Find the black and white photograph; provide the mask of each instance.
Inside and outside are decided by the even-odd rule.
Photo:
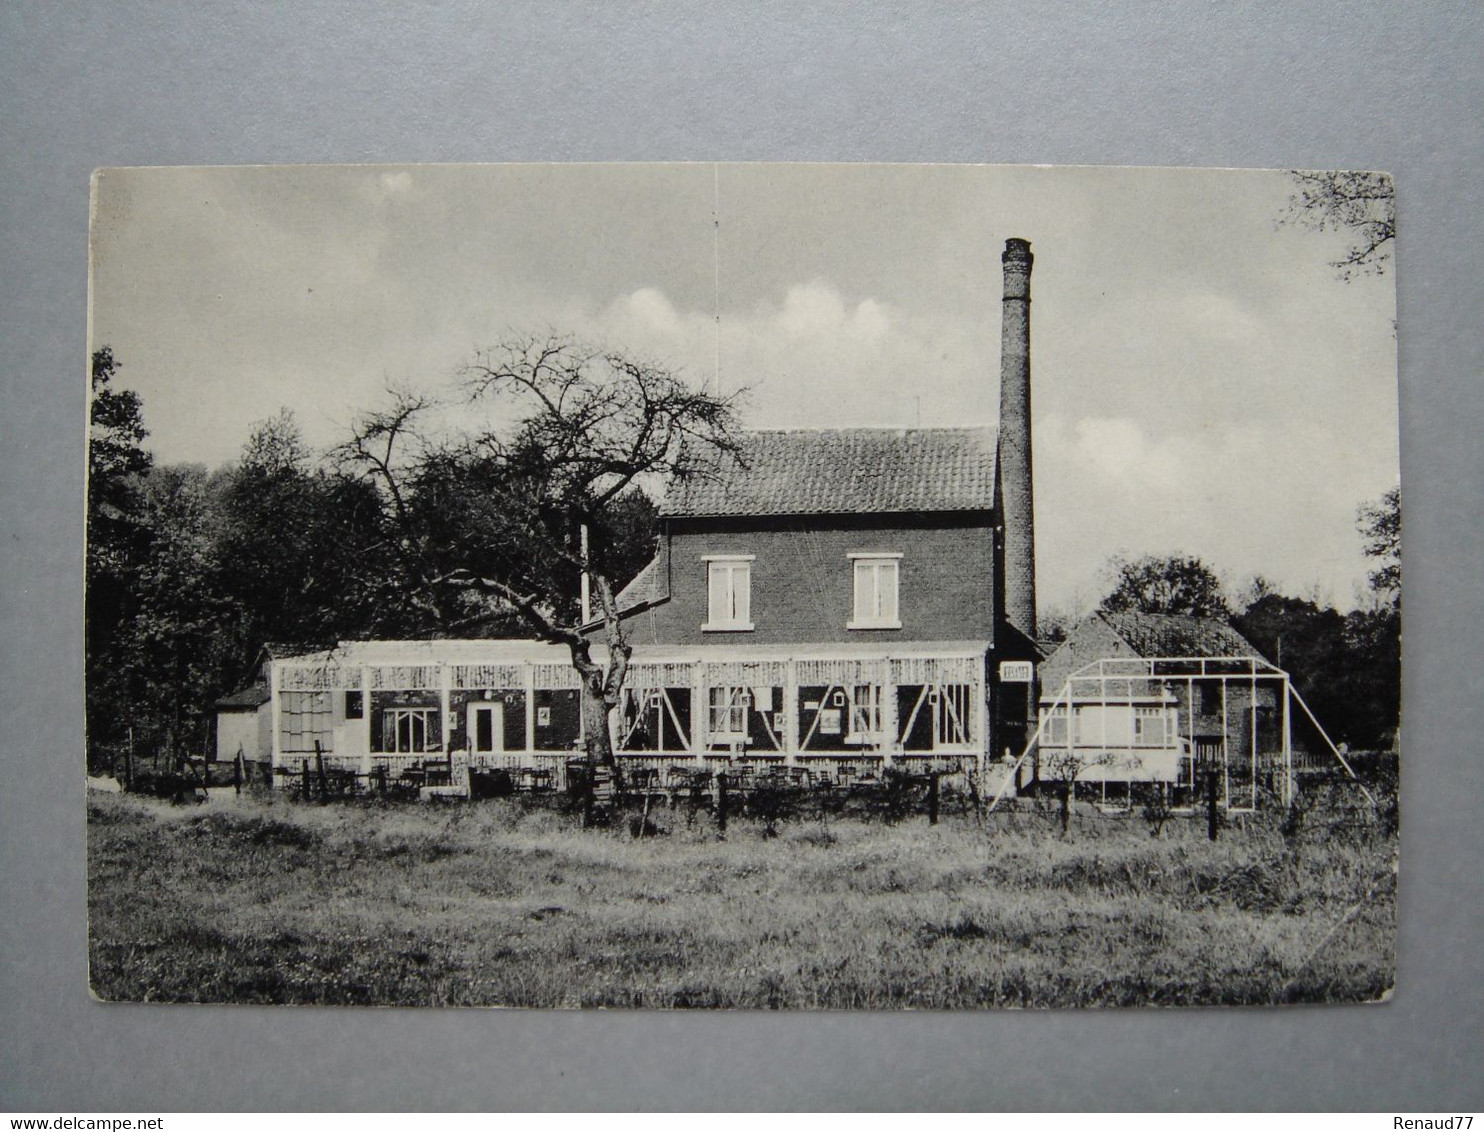
[[[953,1010],[1384,1003],[1397,983],[1401,592],[1394,187],[1384,172],[1099,167],[680,163],[102,168],[91,184],[86,565],[87,987],[107,1002],[741,1010]]]

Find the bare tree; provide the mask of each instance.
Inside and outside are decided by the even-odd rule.
[[[1059,801],[1060,831],[1064,837],[1069,831],[1072,803],[1077,781],[1088,769],[1113,765],[1114,757],[1110,751],[1080,751],[1067,748],[1054,748],[1045,752],[1039,762],[1038,774],[1041,781],[1053,789]]]
[[[489,408],[497,423],[473,441],[471,454],[499,469],[490,486],[511,538],[511,552],[487,558],[482,569],[457,569],[450,579],[501,600],[521,615],[540,638],[567,646],[580,680],[585,755],[600,786],[611,777],[598,771],[614,765],[608,720],[620,697],[632,651],[615,597],[615,582],[601,546],[586,537],[637,488],[714,473],[724,459],[737,455],[733,400],[696,391],[668,369],[555,336],[514,339],[480,355],[463,373],[469,401]],[[577,579],[588,576],[597,607],[587,625],[574,601]],[[594,655],[594,637],[600,629],[605,649],[601,660]]]
[[[737,452],[733,398],[719,398],[690,388],[679,376],[660,366],[552,336],[515,338],[482,353],[460,373],[464,405],[486,412],[489,428],[457,439],[434,426],[446,406],[426,395],[392,389],[388,404],[360,417],[349,439],[332,452],[340,466],[377,485],[382,498],[387,545],[380,549],[393,566],[382,583],[387,607],[400,609],[401,621],[384,626],[405,633],[458,634],[505,616],[539,639],[566,646],[579,677],[585,752],[600,793],[605,793],[615,759],[607,721],[620,698],[631,654],[615,589],[632,574],[640,537],[635,524],[648,525],[654,508],[644,494],[676,480],[713,474]],[[585,577],[597,606],[590,612],[577,599]]]
[[[376,595],[376,605],[383,611],[400,609],[406,612],[393,627],[406,631],[422,628],[446,631],[457,626],[457,593],[440,570],[441,557],[431,538],[423,508],[419,507],[419,488],[440,450],[423,434],[422,423],[438,405],[432,396],[391,387],[385,406],[362,413],[353,426],[350,438],[330,451],[331,459],[346,472],[360,476],[376,486],[386,514],[384,541],[370,548],[368,557],[391,567],[364,578],[365,586]]]
[[[1342,280],[1349,280],[1359,275],[1383,274],[1389,261],[1396,228],[1395,191],[1391,177],[1386,173],[1357,171],[1291,171],[1295,186],[1281,223],[1293,224],[1320,232],[1337,231],[1348,235],[1350,243],[1344,256],[1332,262]]]

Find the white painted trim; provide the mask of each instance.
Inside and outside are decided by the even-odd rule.
[[[536,751],[535,740],[536,713],[535,698],[535,666],[527,664],[524,671],[523,694],[525,711],[524,730],[524,747],[526,752]]]
[[[270,693],[272,733],[270,751],[270,777],[274,788],[279,785],[278,769],[282,763],[281,730],[281,720],[282,664],[276,660],[270,660]]]
[[[847,552],[846,557],[851,560],[862,559],[886,559],[899,560],[904,557],[903,552]]]
[[[724,624],[716,624],[706,623],[701,626],[701,632],[746,632],[755,630],[755,623]]]
[[[902,628],[902,624],[899,620],[890,622],[882,621],[867,621],[863,622],[851,621],[846,623],[847,630],[898,630]]]
[[[717,554],[715,555],[704,555],[700,557],[700,561],[707,562],[720,561],[724,562],[731,561],[756,561],[756,555],[750,554]]]
[[[504,700],[494,700],[482,699],[466,701],[466,721],[465,725],[467,740],[466,750],[475,755],[508,754],[504,741]],[[488,710],[491,715],[491,738],[492,746],[490,750],[482,750],[478,747],[476,721],[477,715],[480,710]]]

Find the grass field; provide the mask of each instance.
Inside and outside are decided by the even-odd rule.
[[[934,828],[918,817],[897,825],[851,818],[783,822],[775,839],[754,822],[734,819],[723,842],[707,814],[660,813],[662,835],[633,840],[627,830],[582,831],[570,816],[501,799],[445,806],[308,805],[244,796],[183,808],[125,794],[89,797],[90,985],[104,1000],[489,1005],[534,1007],[947,1008],[1354,1001],[1382,998],[1394,981],[1396,839],[1378,827],[1311,820],[1285,838],[1275,816],[1258,818],[1210,843],[1200,822],[1177,818],[1157,840],[1138,817],[1079,816],[1064,840],[1051,816],[1032,812],[997,814],[983,825],[956,813]]]

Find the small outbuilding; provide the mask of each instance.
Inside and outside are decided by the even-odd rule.
[[[1034,761],[1025,770],[1034,777],[1071,777],[1105,791],[1117,784],[1116,796],[1128,800],[1134,783],[1158,784],[1168,793],[1189,801],[1203,789],[1203,775],[1217,772],[1223,803],[1233,809],[1255,807],[1262,788],[1286,793],[1291,775],[1291,724],[1288,711],[1289,676],[1263,658],[1256,648],[1226,622],[1214,618],[1133,612],[1098,612],[1080,622],[1042,664]]]
[[[216,739],[214,757],[216,761],[230,763],[240,755],[249,763],[268,763],[272,753],[272,722],[271,693],[267,683],[255,683],[216,701]]]

